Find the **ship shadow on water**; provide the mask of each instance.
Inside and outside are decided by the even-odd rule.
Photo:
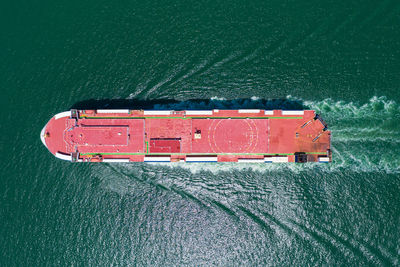
[[[183,110],[188,109],[192,110],[213,109],[264,109],[271,110],[275,109],[290,110],[298,110],[309,109],[301,100],[285,99],[263,99],[252,97],[254,98],[246,98],[228,100],[222,98],[200,99],[192,99],[181,101],[170,99],[143,100],[133,99],[91,99],[78,102],[71,106],[70,109],[136,109],[175,110]]]

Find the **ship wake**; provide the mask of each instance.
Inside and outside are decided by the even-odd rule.
[[[338,101],[329,98],[319,101],[311,101],[289,96],[285,99],[271,100],[265,100],[258,97],[252,97],[251,99],[229,100],[219,97],[213,97],[207,101],[184,101],[179,103],[154,105],[154,109],[226,109],[255,108],[272,109],[276,108],[287,109],[312,109],[321,114],[332,132],[332,140],[333,162],[329,164],[281,164],[233,163],[187,164],[183,163],[165,164],[165,166],[172,166],[184,168],[192,172],[199,172],[203,170],[215,172],[249,169],[262,172],[281,170],[287,170],[298,172],[313,170],[319,170],[325,172],[338,172],[348,169],[355,172],[375,172],[400,173],[400,158],[396,155],[400,154],[400,107],[398,103],[385,97],[373,97],[365,103]]]

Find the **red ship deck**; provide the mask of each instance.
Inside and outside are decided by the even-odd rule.
[[[330,150],[330,132],[326,130],[326,124],[310,110],[302,111],[295,111],[233,110],[185,111],[102,110],[72,110],[74,111],[61,113],[52,118],[43,130],[41,136],[44,143],[53,154],[60,158],[76,161],[228,161],[292,162],[318,161],[327,162],[331,161]]]

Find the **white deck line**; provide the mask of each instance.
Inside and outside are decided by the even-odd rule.
[[[130,162],[130,159],[128,158],[105,158],[104,157],[103,162],[111,162],[115,163],[118,162]]]
[[[129,109],[99,109],[98,108],[97,113],[122,113],[129,114]]]
[[[55,156],[60,159],[70,161],[72,161],[72,157],[73,156],[64,154],[57,152],[56,152]]]
[[[238,159],[238,162],[241,163],[255,163],[264,162],[264,158],[259,158],[261,159],[255,158],[251,159],[251,158],[247,159]]]
[[[171,115],[172,113],[172,111],[170,110],[144,110],[144,115]]]
[[[186,162],[217,162],[217,157],[215,156],[210,156],[206,157],[186,157]]]
[[[266,115],[273,115],[274,113],[274,111],[272,110],[265,110],[264,113]]]
[[[71,111],[67,111],[59,113],[54,116],[56,121],[58,119],[60,118],[67,117],[67,116],[70,117],[71,115]]]
[[[238,113],[258,113],[262,110],[258,109],[240,109],[239,108]]]
[[[289,111],[285,110],[287,111],[282,111],[282,115],[304,115],[304,111],[302,110],[297,110]]]
[[[288,162],[288,157],[286,156],[282,156],[284,157],[265,157],[264,160],[265,162],[280,163],[284,163]]]
[[[188,110],[184,113],[187,115],[212,115],[213,113],[213,111],[211,110]]]
[[[146,156],[145,155],[144,162],[169,162],[171,161],[170,157],[165,156],[163,157]]]

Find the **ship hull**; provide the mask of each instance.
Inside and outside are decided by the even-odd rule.
[[[330,141],[330,133],[325,122],[312,110],[285,111],[281,110],[189,110],[183,111],[161,110],[121,110],[73,110],[60,113],[54,116],[43,129],[40,135],[42,141],[52,154],[61,159],[76,162],[241,162],[264,162],[268,163],[297,162],[331,162]]]

